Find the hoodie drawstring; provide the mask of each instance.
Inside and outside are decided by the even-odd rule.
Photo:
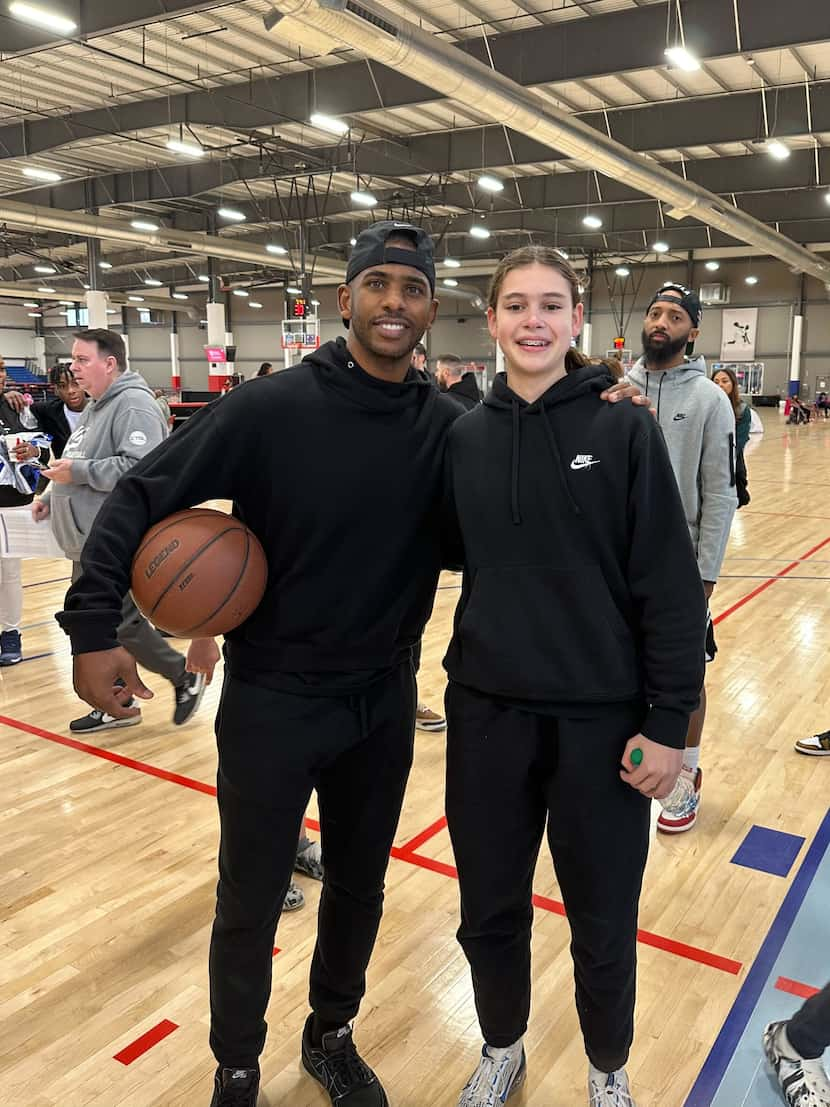
[[[666,372],[664,371],[661,376],[658,388],[657,409],[657,420],[659,425],[660,413],[661,393],[664,380],[665,380]]]
[[[521,525],[521,520],[519,501],[519,475],[520,453],[520,414],[518,401],[513,397],[512,402],[512,438],[511,471],[512,475],[511,484],[511,501],[512,521],[514,525]]]
[[[573,514],[578,516],[582,513],[571,492],[564,472],[560,453],[555,434],[543,405],[540,405],[540,412],[543,426],[545,430],[549,446],[554,462],[554,467],[559,477],[566,500]]]
[[[360,693],[351,695],[348,698],[349,708],[359,716],[361,738],[365,739],[369,733],[367,700],[365,694]]]

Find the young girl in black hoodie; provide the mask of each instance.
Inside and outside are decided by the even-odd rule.
[[[572,933],[577,1007],[589,1062],[588,1101],[591,1107],[634,1107],[624,1067],[633,1037],[638,903],[648,848],[650,799],[668,795],[679,773],[688,717],[696,707],[703,676],[704,598],[679,494],[659,427],[648,412],[631,405],[609,405],[598,398],[612,380],[607,366],[591,364],[570,347],[583,322],[577,276],[557,251],[533,245],[508,254],[494,273],[488,308],[489,332],[502,348],[506,365],[483,404],[452,426],[448,452],[448,500],[463,544],[464,580],[447,659],[447,814],[459,875],[463,916],[458,937],[471,965],[477,1009],[485,1043],[479,1066],[460,1096],[459,1107],[497,1107],[525,1080],[524,1035],[529,1014],[532,876],[545,827]]]

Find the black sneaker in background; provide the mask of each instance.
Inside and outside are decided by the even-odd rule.
[[[256,1107],[260,1078],[259,1069],[242,1069],[218,1068],[215,1077],[215,1085],[210,1107]]]
[[[70,722],[69,729],[75,733],[91,733],[96,731],[138,725],[142,720],[141,714],[124,718],[116,718],[98,709],[94,709],[86,715]],[[130,697],[124,706],[129,707],[134,706],[134,698]]]
[[[388,1099],[375,1074],[359,1055],[353,1042],[351,1026],[347,1025],[323,1035],[321,1047],[314,1047],[310,1033],[314,1015],[310,1015],[305,1024],[302,1039],[302,1062],[307,1072],[325,1088],[334,1107],[388,1107]]]
[[[189,720],[199,707],[205,688],[205,674],[186,673],[182,684],[174,687],[175,705],[173,720],[173,725],[180,726]]]

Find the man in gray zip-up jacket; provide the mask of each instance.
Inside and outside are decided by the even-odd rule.
[[[697,339],[702,311],[697,294],[682,286],[667,284],[654,295],[646,313],[642,337],[644,354],[627,376],[656,403],[657,418],[664,435],[681,496],[707,600],[717,583],[737,503],[735,480],[735,416],[726,395],[707,377],[704,358],[686,358],[685,351]],[[699,750],[705,718],[706,699],[704,686],[699,707],[690,721],[681,773],[676,790],[662,802],[663,810],[656,825],[666,833],[678,833],[692,828],[697,819],[702,775],[699,765]],[[710,617],[706,633],[706,658],[712,660],[716,650]]]
[[[44,472],[52,482],[43,497],[32,506],[36,522],[51,517],[53,532],[65,555],[73,561],[72,581],[80,575],[80,554],[97,514],[122,475],[166,438],[168,430],[152,391],[140,375],[127,369],[125,345],[119,333],[106,330],[90,330],[78,334],[72,348],[74,378],[92,398],[67,442],[62,457]],[[171,648],[157,630],[140,614],[128,592],[124,601],[118,639],[143,667],[166,677],[174,687],[175,699],[174,724],[181,725],[197,710],[204,686],[204,676],[186,673],[184,656]],[[87,715],[70,723],[71,731],[84,733],[141,722],[140,714],[121,720],[95,709]]]

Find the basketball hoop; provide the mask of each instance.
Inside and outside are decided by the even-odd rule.
[[[283,321],[281,343],[282,349],[288,351],[314,350],[320,347],[320,338],[318,328],[310,325],[300,328],[295,321]],[[309,319],[304,323],[312,323]]]

